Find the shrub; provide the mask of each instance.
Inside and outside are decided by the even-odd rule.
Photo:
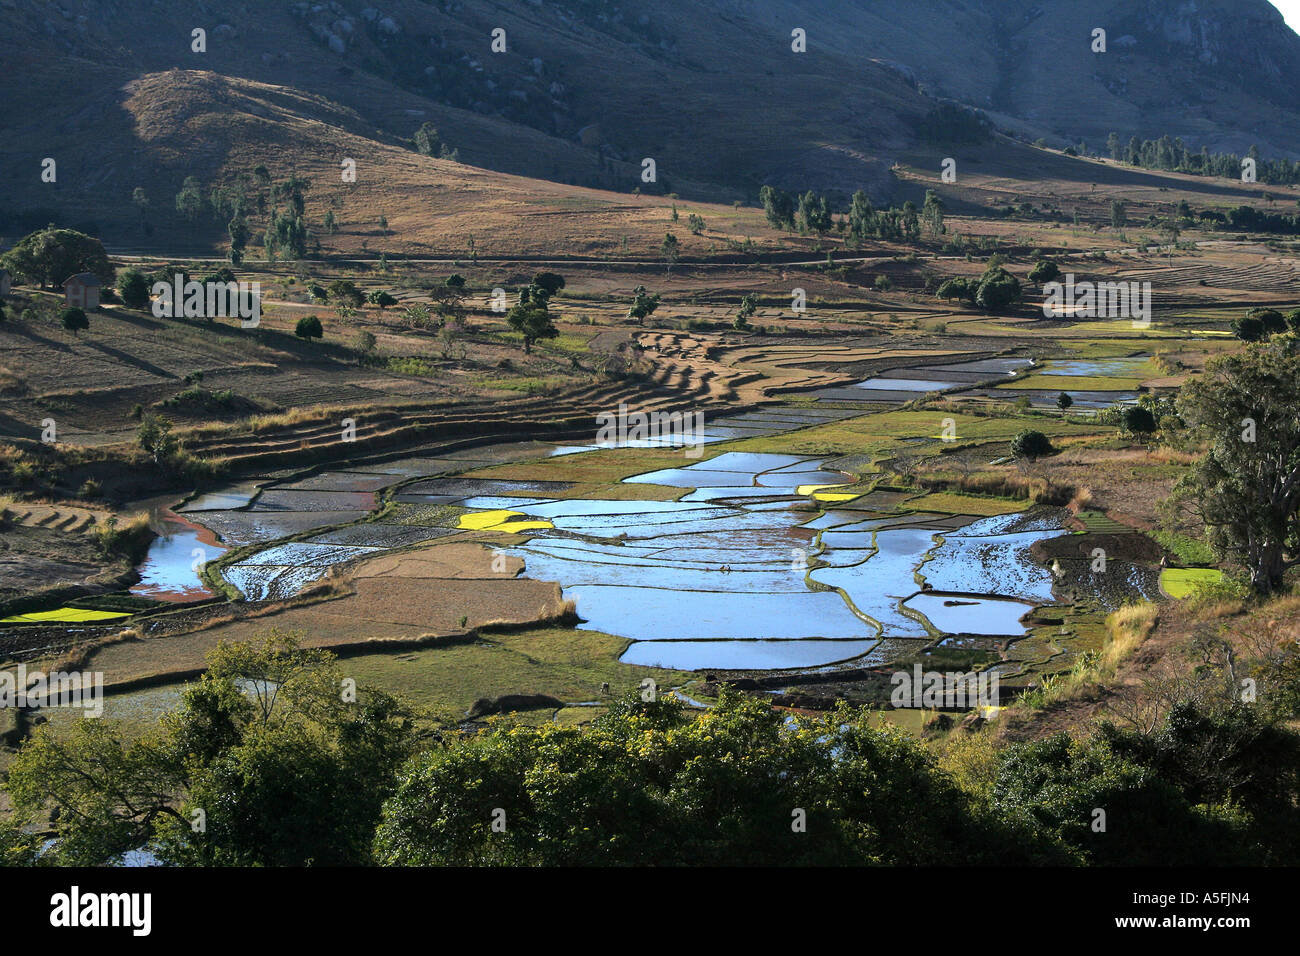
[[[1041,284],[1051,282],[1061,275],[1060,267],[1051,259],[1040,259],[1029,273],[1028,279],[1032,282]]]
[[[128,268],[121,273],[118,279],[117,290],[123,304],[132,309],[144,309],[150,304],[150,285],[147,278],[138,269]]]
[[[1154,433],[1157,429],[1157,423],[1153,414],[1147,409],[1140,406],[1126,406],[1121,414],[1121,427],[1128,433],[1138,435],[1145,435]]]
[[[300,338],[307,340],[314,338],[321,338],[323,335],[323,329],[320,321],[318,317],[314,315],[308,315],[300,318],[297,322],[295,328],[295,335]]]
[[[79,308],[72,307],[63,309],[60,313],[60,321],[64,329],[73,332],[75,336],[82,330],[88,329],[89,325],[88,319],[84,311]]]
[[[1046,435],[1039,431],[1027,429],[1018,433],[1011,442],[1011,452],[1015,458],[1033,460],[1054,453],[1055,449]]]

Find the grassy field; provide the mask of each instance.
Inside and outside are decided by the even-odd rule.
[[[1202,586],[1215,584],[1223,580],[1223,573],[1216,569],[1184,568],[1167,568],[1162,571],[1160,577],[1160,587],[1169,596],[1176,599],[1182,599],[1194,595]]]

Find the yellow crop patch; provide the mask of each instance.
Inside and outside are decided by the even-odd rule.
[[[819,492],[812,495],[815,500],[833,502],[852,500],[860,495],[853,493],[841,493]]]
[[[457,527],[464,530],[493,531],[500,531],[508,533],[519,533],[524,531],[554,528],[552,521],[537,519],[527,519],[522,512],[504,509],[470,513],[459,516]]]
[[[823,489],[830,488],[843,487],[848,483],[837,483],[833,484],[815,484],[801,485],[797,487],[797,494],[802,496],[807,495],[811,495]]]
[[[54,610],[16,615],[0,619],[0,623],[38,623],[45,622],[68,623],[80,623],[121,618],[129,616],[129,612],[113,612],[66,607]]]
[[[488,530],[498,531],[510,533],[519,533],[524,531],[554,528],[552,522],[542,519],[535,520],[515,521],[494,526]]]

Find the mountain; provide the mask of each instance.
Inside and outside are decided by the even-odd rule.
[[[295,171],[322,185],[351,157],[369,188],[402,187],[395,203],[442,202],[467,177],[492,193],[499,185],[466,167],[617,192],[675,193],[696,200],[753,202],[762,183],[845,194],[862,187],[882,202],[899,194],[891,166],[917,144],[939,100],[982,109],[1000,129],[1022,139],[1102,148],[1107,135],[1180,136],[1192,147],[1300,156],[1300,117],[1292,95],[1300,79],[1300,41],[1266,0],[991,0],[509,0],[334,0],[327,2],[0,0],[0,100],[0,233],[11,235],[46,218],[91,224],[116,245],[142,243],[132,190],[145,188],[161,229],[150,240],[207,243],[220,237],[216,224],[186,230],[162,216],[187,174],[209,185],[264,164],[278,177]],[[410,139],[424,123],[432,123],[460,170],[413,153]],[[1092,30],[1106,29],[1107,53],[1092,53]],[[57,161],[57,181],[41,181],[41,161]],[[646,159],[655,160],[656,182],[641,181]],[[795,30],[806,34],[806,53],[791,49]]]

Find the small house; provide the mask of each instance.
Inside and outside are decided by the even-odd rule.
[[[101,283],[93,273],[80,273],[70,277],[63,282],[67,306],[90,310],[97,309],[99,305],[99,296]]]

